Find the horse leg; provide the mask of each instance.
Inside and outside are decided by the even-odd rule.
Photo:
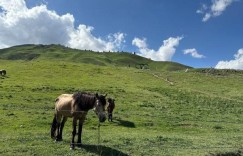
[[[80,147],[82,146],[81,136],[82,134],[82,130],[83,122],[80,118],[79,122],[78,133],[78,137],[77,146]]]
[[[56,137],[55,134],[57,128],[57,124],[56,115],[54,115],[54,116],[51,128],[51,138],[55,139],[54,138]]]
[[[113,116],[111,112],[110,119],[112,123],[112,121],[113,117],[111,116]]]
[[[108,121],[112,121],[112,114],[110,112],[108,115]]]
[[[74,149],[75,145],[74,144],[76,132],[77,119],[74,117],[73,118],[73,124],[72,122],[73,126],[72,124],[73,128],[72,135],[72,140],[70,145],[70,149]]]
[[[60,127],[59,140],[62,141],[62,134],[65,123],[67,121],[67,117],[63,117],[63,119],[61,123]]]
[[[57,113],[56,117],[57,123],[57,128],[56,132],[57,130],[56,141],[61,141],[60,136],[61,138],[60,134],[60,130],[61,124],[62,115],[58,115]]]

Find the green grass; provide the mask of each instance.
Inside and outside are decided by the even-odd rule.
[[[56,51],[60,46],[42,47],[42,50],[52,51],[40,55],[36,58],[29,59],[29,55],[41,51],[41,48],[30,44],[26,50],[26,46],[14,47],[17,49],[8,51],[1,50],[0,55],[0,68],[7,70],[7,76],[0,76],[0,155],[140,155],[206,155],[220,153],[235,153],[242,149],[243,141],[243,71],[219,70],[208,73],[201,69],[192,69],[187,72],[175,70],[176,66],[171,70],[156,70],[152,63],[162,67],[166,66],[155,62],[150,62],[151,70],[145,70],[130,68],[120,62],[126,62],[125,56],[130,54],[125,53],[118,56],[114,53],[100,53],[90,52],[86,54],[74,52],[67,48],[67,53]],[[67,122],[64,129],[63,142],[55,143],[50,137],[50,127],[54,113],[54,99],[62,93],[72,93],[76,91],[97,92],[116,99],[116,107],[114,111],[114,122],[104,122],[100,128],[100,143],[98,147],[98,119],[93,111],[89,112],[83,128],[82,140],[84,145],[82,149],[69,150],[69,145],[71,138],[71,118]],[[31,48],[36,50],[26,56],[20,55],[14,59],[6,60],[8,56],[19,54]],[[86,63],[81,61],[94,56],[97,63]]]

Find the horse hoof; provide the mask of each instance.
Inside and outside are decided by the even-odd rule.
[[[70,146],[70,150],[74,150],[75,148],[75,147],[72,143]]]
[[[56,138],[55,141],[56,142],[62,141],[62,139],[58,138]]]

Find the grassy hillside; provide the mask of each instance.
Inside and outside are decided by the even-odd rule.
[[[11,48],[0,51],[0,68],[7,70],[7,76],[0,76],[0,155],[105,155],[197,155],[222,154],[237,154],[242,150],[243,140],[243,72],[228,70],[192,69],[187,72],[175,70],[156,70],[157,62],[152,62],[138,56],[128,57],[131,59],[148,61],[151,68],[155,64],[151,70],[142,70],[125,66],[113,60],[122,60],[126,62],[126,56],[131,54],[121,53],[117,57],[115,53],[98,53],[90,52],[85,54],[70,50],[66,53],[56,49],[62,47],[58,46],[51,53],[45,52],[40,54],[41,50],[46,51],[38,46],[30,45]],[[100,143],[98,147],[98,119],[93,111],[89,111],[83,130],[83,148],[70,151],[69,146],[71,138],[71,119],[68,120],[64,130],[64,141],[56,144],[50,137],[50,126],[54,112],[54,101],[57,96],[63,93],[72,93],[76,91],[97,92],[116,99],[116,107],[114,113],[114,122],[105,122],[100,129]],[[79,61],[93,58],[105,64],[86,63]],[[27,52],[27,46],[32,52]],[[45,45],[43,48],[49,49]],[[21,53],[25,53],[25,58]]]
[[[192,68],[178,63],[172,62],[155,62],[149,59],[144,58],[140,56],[125,52],[120,52],[116,53],[110,52],[95,52],[87,50],[79,50],[67,48],[63,46],[59,45],[20,45],[22,46],[17,46],[5,49],[0,49],[0,59],[15,60],[59,60],[71,62],[81,63],[85,63],[104,66],[108,66],[110,65],[114,66],[118,66],[138,68],[143,68],[155,70],[183,70],[187,68]]]

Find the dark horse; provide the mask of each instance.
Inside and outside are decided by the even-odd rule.
[[[0,70],[0,75],[6,75],[6,70]]]
[[[115,107],[115,99],[108,98],[108,104],[107,108],[108,116],[108,121],[112,121],[112,114]]]
[[[67,120],[68,116],[69,117],[73,118],[72,127],[73,125],[72,138],[70,148],[73,149],[75,148],[74,142],[76,131],[77,120],[79,120],[78,125],[78,137],[77,146],[81,148],[81,140],[82,128],[85,118],[87,114],[90,109],[94,109],[94,110],[97,115],[99,119],[99,122],[104,122],[106,119],[105,109],[106,101],[106,96],[95,94],[91,94],[83,92],[76,92],[78,93],[70,94],[63,94],[59,96],[56,100],[55,105],[55,115],[53,119],[51,130],[51,137],[57,141],[61,141],[62,139],[62,133],[64,125]]]

